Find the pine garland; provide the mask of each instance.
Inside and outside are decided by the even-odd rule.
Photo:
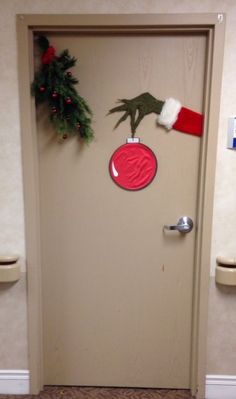
[[[50,45],[48,39],[44,36],[40,36],[37,41],[39,46],[42,51],[41,64],[40,69],[36,72],[34,80],[31,87],[33,96],[35,96],[36,106],[41,103],[47,103],[50,109],[50,119],[54,126],[56,131],[61,138],[66,139],[69,134],[79,134],[82,139],[89,143],[93,138],[93,131],[91,125],[91,121],[92,111],[87,103],[78,93],[75,87],[78,81],[68,69],[73,68],[78,60],[70,55],[68,50],[64,50],[59,56],[55,56],[55,48]]]

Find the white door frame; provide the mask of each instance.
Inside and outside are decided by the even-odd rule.
[[[190,33],[199,32],[207,34],[207,57],[204,103],[205,126],[201,149],[197,224],[198,228],[196,247],[192,331],[191,382],[191,391],[200,399],[204,398],[206,368],[206,354],[208,287],[210,264],[211,232],[212,220],[217,139],[222,74],[225,22],[225,14],[171,14],[103,15],[99,14],[95,15],[34,15],[26,14],[17,16],[19,71],[19,81],[23,169],[25,212],[26,238],[26,253],[28,288],[28,335],[29,353],[30,387],[31,394],[38,394],[43,386],[42,323],[42,312],[40,246],[40,220],[38,162],[35,109],[34,102],[30,94],[30,83],[33,79],[33,33],[41,31],[45,32],[54,31],[78,31],[100,33],[104,32],[141,33],[181,32]]]

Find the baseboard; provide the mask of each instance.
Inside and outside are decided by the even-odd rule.
[[[236,399],[236,376],[220,375],[206,375],[206,399]],[[0,394],[29,394],[29,370],[0,370]]]
[[[206,399],[235,399],[236,397],[236,376],[220,375],[207,375],[206,378]]]
[[[27,370],[0,370],[0,394],[29,394],[29,371]]]

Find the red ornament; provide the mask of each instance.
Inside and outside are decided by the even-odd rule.
[[[156,174],[158,165],[156,157],[152,150],[148,147],[143,144],[139,143],[139,139],[128,139],[127,143],[119,147],[113,154],[110,160],[109,167],[110,174],[114,182],[121,187],[125,189],[134,191],[142,189],[151,183],[154,178]]]
[[[39,88],[39,90],[41,93],[45,92],[46,89],[45,86],[41,85]]]
[[[67,97],[65,101],[66,101],[67,104],[71,104],[72,102],[72,101],[71,97]]]
[[[53,91],[52,96],[52,98],[58,98],[59,94],[55,91]]]
[[[45,64],[50,64],[55,57],[55,51],[56,51],[54,47],[50,46],[49,46],[47,50],[42,54],[41,60],[42,64],[47,65]]]

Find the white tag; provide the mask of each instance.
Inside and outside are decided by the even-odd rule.
[[[126,143],[139,143],[140,141],[140,139],[135,137],[133,138],[128,138],[126,139]]]

